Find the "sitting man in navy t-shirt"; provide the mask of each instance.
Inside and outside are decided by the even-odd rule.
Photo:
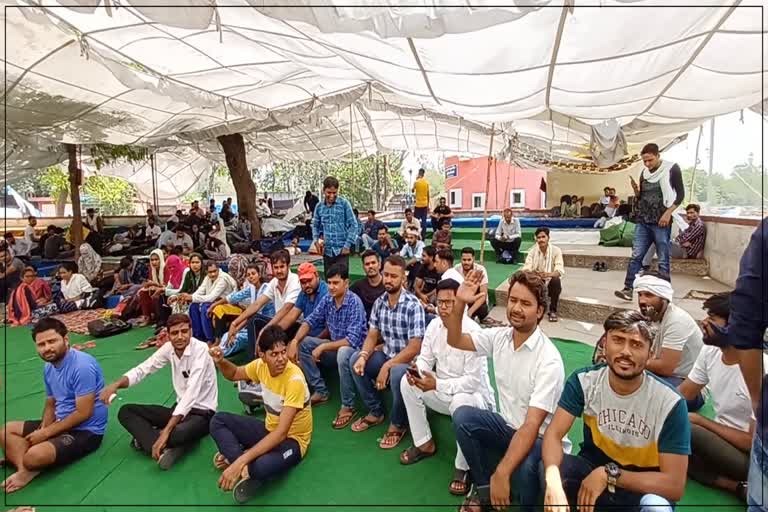
[[[6,424],[0,436],[0,441],[8,464],[14,465],[18,470],[2,483],[2,487],[8,494],[24,487],[45,468],[69,464],[96,450],[100,446],[107,422],[107,408],[98,396],[104,386],[103,370],[92,356],[69,348],[67,329],[61,321],[48,317],[38,322],[31,331],[37,352],[46,363],[44,369],[44,382],[47,396],[42,420],[12,421]]]

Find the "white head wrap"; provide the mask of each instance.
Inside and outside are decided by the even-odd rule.
[[[667,281],[652,275],[643,275],[636,278],[633,285],[635,291],[639,292],[643,291],[648,292],[672,303],[674,291],[670,282]]]

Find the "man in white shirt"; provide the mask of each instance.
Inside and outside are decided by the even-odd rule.
[[[500,413],[466,406],[458,408],[452,416],[458,443],[469,464],[472,480],[477,487],[477,495],[468,497],[464,506],[493,505],[496,509],[508,506],[511,500],[510,483],[512,483],[522,510],[531,511],[540,503],[541,488],[538,473],[541,456],[542,437],[551,419],[564,386],[564,366],[559,351],[538,326],[545,312],[546,286],[542,278],[532,272],[518,271],[510,279],[507,318],[511,327],[484,329],[471,333],[463,332],[462,321],[465,307],[473,302],[479,288],[482,277],[480,272],[471,271],[458,291],[452,313],[445,320],[448,346],[475,353],[482,357],[492,357],[495,369],[496,387],[499,395]],[[571,450],[566,438],[565,451]]]
[[[503,217],[500,221],[490,242],[496,254],[496,261],[511,264],[515,263],[520,247],[522,239],[522,232],[519,219],[513,217],[513,213],[511,208],[505,208],[503,212]],[[503,258],[503,252],[510,252],[508,259]]]
[[[488,300],[488,289],[489,283],[487,271],[484,266],[475,262],[475,252],[473,248],[469,247],[464,247],[461,252],[461,262],[453,268],[465,278],[472,270],[479,271],[482,275],[481,282],[475,302],[469,308],[467,314],[470,318],[475,319],[481,322],[486,319],[489,313]]]
[[[269,207],[264,199],[260,199],[258,204],[256,207],[256,212],[259,218],[266,218],[271,216],[271,211]]]
[[[121,407],[118,413],[118,420],[133,437],[130,445],[155,459],[161,469],[168,469],[195,443],[209,434],[209,421],[217,410],[218,392],[216,370],[205,343],[192,337],[190,318],[182,314],[174,314],[166,321],[169,340],[144,362],[129,371],[117,381],[104,388],[100,396],[101,400],[109,406],[118,390],[133,386],[170,363],[172,380],[177,402],[171,407],[157,405],[127,404]]]
[[[40,239],[36,235],[36,231],[37,219],[33,216],[29,216],[28,220],[28,224],[25,228],[24,233],[24,239],[29,243],[31,248],[30,252],[34,251],[38,248]]]
[[[495,407],[495,400],[488,376],[487,359],[475,353],[449,347],[446,340],[447,332],[443,320],[449,316],[454,306],[459,283],[451,279],[439,281],[437,288],[437,301],[439,318],[429,323],[426,329],[419,354],[414,365],[410,367],[401,383],[401,391],[414,444],[400,455],[400,464],[409,465],[436,454],[436,445],[427,422],[427,408],[442,414],[451,415],[462,405],[492,411]],[[469,466],[458,444],[454,466],[455,471],[448,491],[455,495],[465,495],[468,490],[468,478]],[[462,319],[462,331],[471,334],[481,330],[479,326],[465,315]]]
[[[160,237],[162,233],[161,228],[155,222],[154,217],[150,217],[152,218],[148,218],[145,229],[145,237],[147,242],[154,244]]]
[[[443,249],[437,250],[434,262],[436,271],[441,274],[440,280],[452,279],[459,283],[463,282],[465,278],[460,272],[453,267],[454,255],[452,249]]]
[[[521,270],[533,272],[546,281],[549,299],[549,311],[548,320],[553,323],[558,321],[557,313],[559,300],[562,289],[561,281],[565,274],[564,262],[561,250],[550,243],[550,232],[548,227],[538,227],[535,233],[536,243],[529,251],[524,264]]]
[[[30,256],[32,244],[25,239],[16,239],[11,231],[4,234],[4,239],[8,247],[11,251],[14,257],[28,259]]]
[[[396,234],[396,240],[401,246],[404,245],[407,234],[409,231],[413,231],[419,235],[418,238],[420,238],[421,230],[421,225],[420,220],[414,217],[411,208],[407,208],[405,211],[405,218],[402,222]]]
[[[295,324],[283,325],[283,321],[288,313],[293,309],[302,290],[298,275],[290,271],[290,254],[283,249],[274,252],[270,257],[274,277],[269,283],[264,293],[243,312],[230,326],[229,337],[235,336],[240,329],[247,325],[248,331],[248,345],[247,352],[250,360],[256,359],[257,355],[255,350],[258,337],[261,331],[268,325],[279,325],[287,331],[288,336],[294,336],[299,326]],[[259,310],[270,302],[274,303],[275,316],[271,318],[258,314]]]
[[[637,278],[633,285],[638,294],[638,302],[640,311],[653,322],[656,329],[653,358],[647,363],[646,368],[669,383],[674,387],[678,387],[689,374],[703,346],[703,334],[699,326],[689,313],[672,303],[674,291],[670,283],[657,274],[648,272]],[[697,394],[686,402],[690,412],[698,411],[705,404],[701,394]]]
[[[189,314],[195,337],[210,344],[214,342],[215,336],[212,323],[209,317],[208,310],[212,303],[236,291],[238,287],[236,281],[228,274],[220,269],[215,261],[209,261],[206,266],[206,277],[195,292],[191,294],[182,293],[177,296],[186,303],[190,304]]]

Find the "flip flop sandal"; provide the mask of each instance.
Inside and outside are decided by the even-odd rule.
[[[426,452],[419,449],[415,446],[412,446],[402,452],[399,459],[402,465],[411,465],[416,463],[420,461],[431,457],[436,454],[436,449],[432,452]],[[408,457],[405,460],[404,457]]]
[[[76,344],[71,347],[75,350],[81,351],[85,350],[84,349],[83,345],[77,344]]]
[[[449,486],[449,491],[452,495],[457,496],[462,496],[466,495],[469,491],[470,487],[469,482],[469,471],[460,470],[455,468],[453,478]],[[455,484],[460,484],[464,486],[463,492],[455,488]]]
[[[219,470],[223,470],[227,468],[230,464],[226,459],[220,452],[216,452],[212,460],[214,468]]]
[[[348,412],[348,416],[340,413],[337,414],[332,424],[332,428],[339,430],[344,429],[357,418],[358,414],[356,410],[352,408],[352,410]],[[346,417],[345,421],[340,422],[340,417]]]
[[[97,345],[95,341],[88,341],[84,345],[83,344],[84,348],[89,349],[96,348]]]
[[[392,432],[385,432],[384,437],[380,440],[379,447],[387,450],[397,447],[405,436],[408,430],[405,430],[401,432],[394,431]],[[386,445],[384,442],[393,437],[395,440],[394,444]]]
[[[311,403],[312,407],[323,405],[329,401],[329,396],[321,397],[319,399],[315,400],[313,395],[311,399]]]
[[[261,481],[249,478],[241,480],[236,484],[232,491],[233,497],[236,503],[241,504],[245,503],[254,496],[258,490],[262,485]]]
[[[369,420],[367,416],[364,416],[351,425],[351,430],[354,432],[363,432],[375,426],[382,424],[384,421],[384,416],[381,417],[375,420]]]

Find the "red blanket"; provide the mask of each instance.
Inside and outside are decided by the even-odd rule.
[[[89,322],[100,318],[104,316],[106,309],[100,308],[101,309],[87,310],[80,310],[64,314],[54,315],[53,317],[63,322],[69,331],[81,334],[88,334],[88,330],[87,326]]]

